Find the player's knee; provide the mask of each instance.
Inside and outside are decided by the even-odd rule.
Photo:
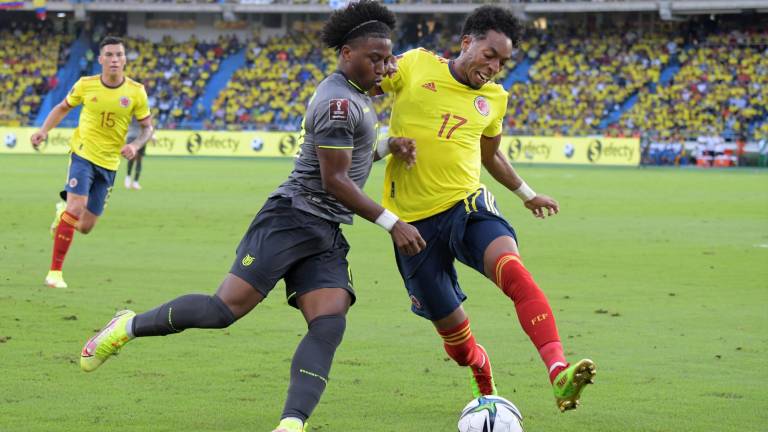
[[[216,295],[211,295],[208,303],[214,305],[210,310],[209,316],[211,320],[212,326],[211,328],[225,328],[234,323],[237,319],[232,310]]]
[[[346,326],[346,319],[344,315],[336,314],[338,315],[324,315],[316,318],[309,322],[308,326],[309,332],[313,336],[323,341],[336,348],[341,342]]]
[[[503,273],[501,279],[497,281],[497,284],[505,294],[515,302],[522,301],[528,298],[541,296],[541,291],[530,273],[521,262],[511,261],[503,265],[503,269],[499,269],[497,263],[497,270],[502,270],[497,273]]]
[[[73,202],[67,202],[66,208],[66,212],[78,218],[82,218],[85,210],[85,206],[82,202],[76,201]]]
[[[77,226],[77,230],[82,234],[86,234],[90,233],[93,229],[95,224],[93,223],[87,223],[89,222],[84,223],[80,221]]]

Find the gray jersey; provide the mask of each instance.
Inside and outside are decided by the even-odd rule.
[[[334,198],[323,190],[317,148],[352,149],[352,161],[347,175],[362,189],[370,173],[377,134],[377,116],[370,98],[356,89],[341,73],[336,72],[324,79],[318,86],[314,95],[310,101],[304,118],[302,131],[303,141],[294,169],[288,179],[272,195],[291,197],[293,207],[334,222],[351,224],[353,213]]]

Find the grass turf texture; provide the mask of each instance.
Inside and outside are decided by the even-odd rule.
[[[768,420],[762,374],[768,344],[766,304],[768,268],[768,173],[748,170],[609,169],[520,166],[519,171],[537,191],[555,196],[563,206],[561,214],[545,221],[535,220],[511,194],[484,175],[503,213],[518,230],[524,261],[551,301],[569,358],[592,357],[598,364],[597,384],[586,391],[581,409],[558,414],[540,359],[518,324],[512,303],[485,279],[459,264],[459,270],[475,335],[492,356],[499,393],[519,405],[528,431],[759,431]],[[62,156],[0,156],[0,302],[0,430],[5,431],[247,431],[269,431],[278,421],[287,386],[290,358],[306,327],[299,313],[286,305],[282,284],[252,313],[226,330],[189,330],[179,335],[138,340],[128,344],[121,355],[90,375],[79,371],[78,358],[82,344],[120,308],[144,311],[184,293],[214,291],[230,266],[237,243],[267,195],[291,170],[290,160],[152,158],[146,158],[142,192],[124,190],[122,166],[107,211],[91,235],[76,235],[64,268],[69,290],[43,288],[52,245],[48,230],[58,189],[65,180],[66,159]],[[389,237],[379,228],[358,218],[354,226],[343,228],[352,246],[351,261],[359,301],[348,316],[348,330],[334,362],[330,384],[310,423],[313,431],[454,431],[459,410],[471,399],[467,372],[449,361],[431,325],[412,313],[393,260]],[[378,199],[384,166],[376,166],[366,191]]]

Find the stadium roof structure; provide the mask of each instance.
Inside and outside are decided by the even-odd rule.
[[[747,12],[768,13],[768,0],[590,0],[502,0],[484,2],[508,7],[521,17],[576,13],[654,12],[658,12],[663,19],[672,19],[688,15],[707,14],[734,14]],[[234,14],[271,13],[329,13],[333,8],[345,5],[346,0],[226,0],[222,2],[207,0],[170,1],[166,0],[98,0],[86,3],[73,3],[68,0],[48,0],[47,5],[48,10],[54,12],[72,12],[82,17],[88,12],[161,12],[184,13],[223,13],[230,16]],[[478,6],[478,2],[471,0],[447,0],[419,1],[400,0],[387,6],[395,12],[424,14],[435,13],[448,13],[465,14]],[[23,9],[32,9],[31,1]]]

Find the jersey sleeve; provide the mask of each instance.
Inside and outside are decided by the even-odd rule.
[[[351,149],[355,146],[353,142],[355,127],[360,117],[360,109],[351,99],[339,97],[340,98],[328,98],[318,101],[314,108],[312,119],[313,123],[313,142],[318,148]]]
[[[493,108],[493,111],[496,115],[489,125],[483,131],[482,135],[490,138],[495,137],[501,134],[503,130],[503,121],[506,113],[507,103],[507,97],[506,92],[503,96],[498,98],[497,102]]]
[[[144,86],[140,86],[137,91],[137,102],[134,108],[133,113],[135,120],[141,121],[149,117],[151,113],[148,102],[148,97]]]
[[[396,93],[400,91],[408,80],[410,76],[410,71],[418,56],[420,51],[417,49],[413,49],[403,54],[397,56],[397,72],[383,79],[380,86],[385,93]]]
[[[84,94],[83,84],[82,79],[79,79],[73,86],[67,95],[64,99],[67,105],[71,107],[75,107],[81,104],[83,100]]]

